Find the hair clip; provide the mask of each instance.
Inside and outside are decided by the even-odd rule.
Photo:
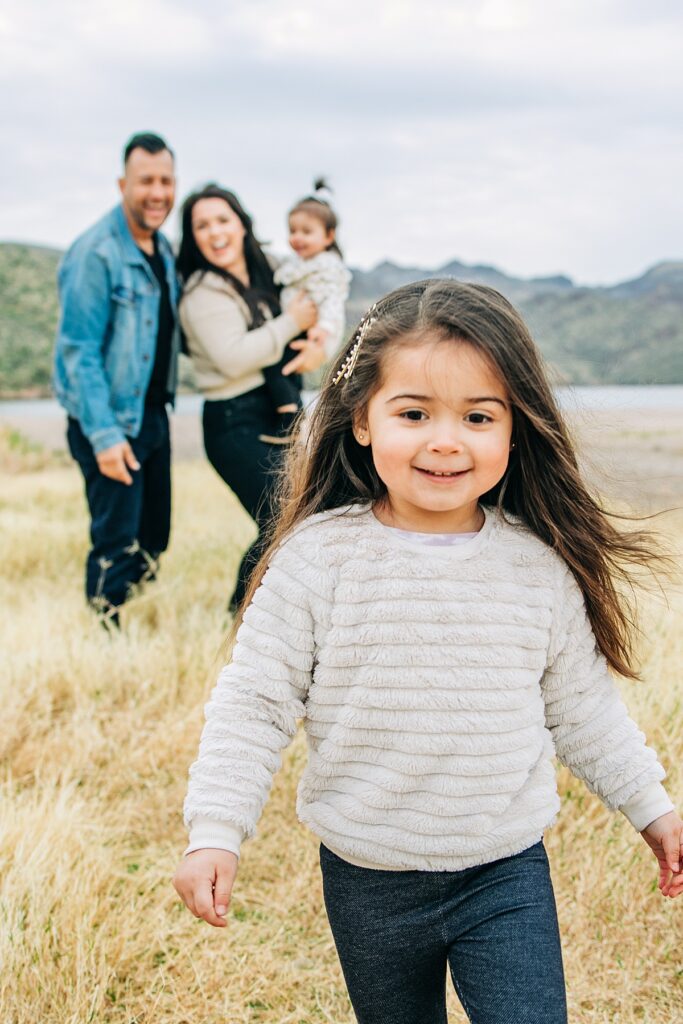
[[[376,311],[377,307],[374,303],[361,322],[356,334],[354,342],[340,368],[332,380],[332,384],[336,385],[343,379],[349,380],[357,361],[360,348],[369,330],[377,320]]]

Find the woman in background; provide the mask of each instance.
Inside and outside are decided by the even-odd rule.
[[[313,371],[325,361],[325,349],[318,340],[294,339],[317,323],[316,306],[301,292],[281,311],[272,269],[253,232],[252,221],[234,194],[214,184],[188,196],[182,208],[182,235],[177,264],[183,290],[178,312],[200,390],[204,396],[203,419],[204,448],[211,464],[258,525],[259,535],[242,559],[230,609],[241,603],[250,571],[258,560],[263,546],[265,529],[272,518],[275,480],[285,449],[262,438],[277,433],[276,413],[265,385],[264,369],[278,363],[289,344],[293,350],[291,359],[281,370],[286,375]]]

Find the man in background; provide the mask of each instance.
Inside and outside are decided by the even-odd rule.
[[[168,547],[171,508],[169,426],[166,405],[173,401],[177,376],[178,332],[176,327],[178,288],[171,245],[159,230],[171,211],[175,196],[174,154],[157,134],[134,134],[123,151],[123,173],[118,183],[122,202],[76,240],[63,258],[58,274],[61,315],[56,344],[54,391],[68,415],[67,437],[70,450],[83,474],[91,522],[91,546],[86,563],[86,597],[107,626],[119,626],[118,611],[136,584],[155,577],[159,555]]]

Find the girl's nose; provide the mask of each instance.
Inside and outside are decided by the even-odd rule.
[[[463,443],[462,439],[457,431],[450,428],[444,427],[434,432],[428,442],[427,446],[430,451],[445,453],[460,451],[463,447]]]

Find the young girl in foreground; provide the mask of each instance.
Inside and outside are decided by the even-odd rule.
[[[341,343],[345,325],[345,302],[348,296],[351,274],[344,264],[336,236],[338,221],[330,202],[331,194],[322,178],[315,182],[313,193],[297,201],[288,213],[289,242],[293,253],[281,261],[274,272],[275,284],[282,287],[280,299],[284,309],[303,289],[315,304],[318,312],[317,323],[306,332],[308,340],[317,342],[330,358],[336,353]],[[288,350],[280,362],[266,371],[264,377],[278,414],[278,431],[275,436],[261,435],[262,439],[279,444],[289,443],[301,405],[300,396],[301,378],[288,376],[282,372],[293,355]]]
[[[292,453],[288,500],[273,543],[256,575],[233,655],[213,692],[185,806],[191,841],[174,883],[194,915],[224,927],[242,839],[253,834],[283,750],[304,717],[310,757],[298,791],[298,816],[319,837],[326,909],[359,1024],[444,1024],[446,964],[469,1019],[479,1024],[563,1024],[566,1020],[564,983],[555,906],[542,836],[560,809],[553,760],[555,754],[611,808],[623,811],[659,861],[659,889],[671,898],[683,891],[680,859],[683,825],[660,782],[665,773],[619,699],[609,671],[634,676],[630,614],[621,597],[628,562],[643,565],[651,557],[646,536],[616,531],[582,483],[572,448],[532,341],[516,311],[495,290],[437,279],[401,287],[373,307],[326,385],[312,415],[306,450]]]

